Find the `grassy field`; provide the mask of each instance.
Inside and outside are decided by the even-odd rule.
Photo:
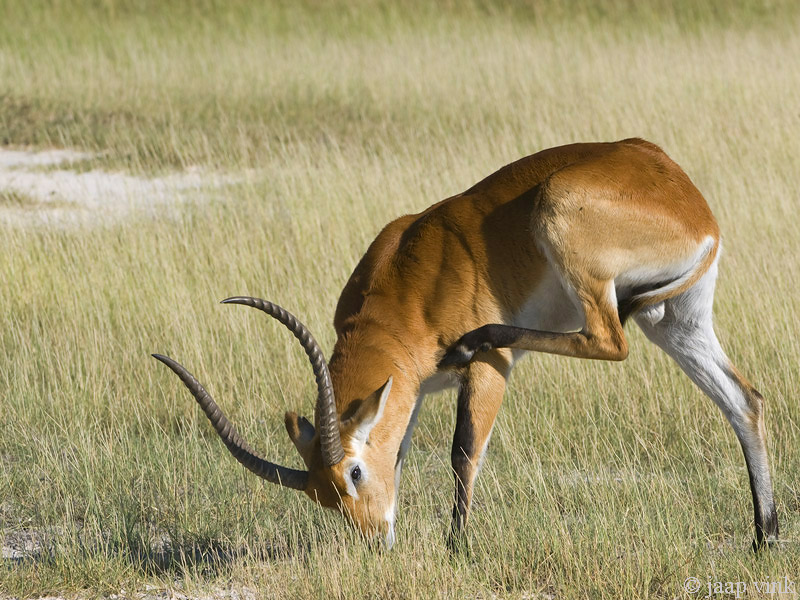
[[[800,8],[792,2],[582,2],[429,4],[284,2],[258,7],[244,3],[88,2],[78,11],[73,3],[12,0],[0,5],[0,146],[73,149],[96,155],[77,166],[151,177],[192,169],[236,175],[238,181],[156,217],[131,215],[121,223],[63,228],[5,227],[0,237],[0,542],[30,541],[27,554],[1,560],[0,598],[60,594],[68,597],[178,593],[204,597],[243,590],[260,597],[379,598],[702,598],[710,582],[800,581],[800,414],[798,403],[800,239],[798,176],[800,169]],[[764,394],[783,546],[758,558],[749,553],[753,516],[742,451],[719,411],[631,324],[631,358],[619,365],[531,355],[516,367],[476,491],[469,552],[452,556],[445,546],[452,491],[449,457],[456,408],[453,394],[434,396],[424,405],[401,488],[397,546],[388,554],[369,552],[338,516],[247,474],[233,462],[177,379],[148,355],[155,350],[176,357],[199,376],[247,437],[273,461],[301,466],[281,422],[285,409],[312,413],[313,383],[304,355],[284,330],[249,310],[217,304],[231,294],[253,294],[286,305],[306,322],[326,349],[333,347],[332,315],[340,289],[368,244],[387,221],[456,193],[516,158],[556,144],[641,136],[663,146],[703,190],[723,230],[724,248],[716,305],[718,333],[731,358]],[[688,576],[705,586],[693,596],[682,589]],[[25,203],[0,189],[0,205]]]

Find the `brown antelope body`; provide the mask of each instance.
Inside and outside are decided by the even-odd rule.
[[[173,360],[158,355],[186,382],[233,454],[242,464],[268,480],[301,490],[323,506],[339,508],[366,535],[382,534],[390,546],[393,541],[399,477],[423,395],[434,390],[458,385],[457,421],[451,456],[456,485],[451,532],[457,538],[467,522],[475,477],[488,443],[513,362],[527,350],[584,358],[623,361],[629,352],[622,325],[631,316],[650,340],[660,346],[723,411],[744,449],[754,506],[756,548],[778,535],[768,462],[762,397],[727,359],[712,328],[712,304],[720,244],[718,227],[705,200],[686,175],[659,147],[640,139],[617,142],[577,144],[545,150],[504,167],[465,192],[437,203],[419,214],[401,217],[385,227],[363,256],[342,293],[333,319],[338,338],[328,366],[312,337],[288,312],[267,302],[241,296],[226,301],[256,306],[282,321],[300,339],[313,364],[319,391],[314,425],[293,413],[286,413],[286,428],[307,467],[301,472],[265,462],[249,449],[198,382]]]

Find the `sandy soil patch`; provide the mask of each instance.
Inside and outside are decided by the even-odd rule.
[[[147,178],[95,169],[81,173],[68,167],[93,157],[89,154],[68,150],[29,151],[0,148],[0,224],[18,227],[94,225],[110,224],[134,216],[155,216],[166,211],[177,203],[204,199],[209,190],[238,182],[240,178],[206,172],[198,168],[160,177]]]

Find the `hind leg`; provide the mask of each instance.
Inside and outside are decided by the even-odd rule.
[[[643,311],[633,316],[648,338],[670,355],[697,386],[717,404],[734,430],[743,450],[748,471],[754,507],[755,529],[754,549],[759,549],[778,536],[778,524],[773,495],[766,441],[763,398],[732,364],[720,346],[712,326],[712,305],[717,268],[716,260],[707,273],[691,288],[679,296],[665,301],[663,311],[655,310]]]
[[[624,360],[628,354],[628,344],[619,318],[613,281],[596,279],[587,273],[573,274],[570,286],[574,291],[575,305],[584,316],[584,325],[581,331],[564,333],[537,330],[501,324],[488,324],[465,334],[450,348],[439,363],[439,367],[462,366],[470,363],[478,352],[485,352],[493,349],[508,348],[549,353],[581,358],[615,361]]]

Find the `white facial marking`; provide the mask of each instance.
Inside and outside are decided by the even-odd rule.
[[[345,474],[344,479],[345,481],[347,494],[357,501],[359,499],[359,495],[356,486],[352,480],[351,473],[355,466],[359,467],[361,475],[358,483],[360,484],[366,481],[368,476],[367,470],[359,454],[346,460],[346,465],[344,471]]]
[[[394,545],[395,539],[395,505],[393,505],[387,512],[385,516],[385,520],[387,524],[387,532],[385,538],[386,550],[390,549]]]

